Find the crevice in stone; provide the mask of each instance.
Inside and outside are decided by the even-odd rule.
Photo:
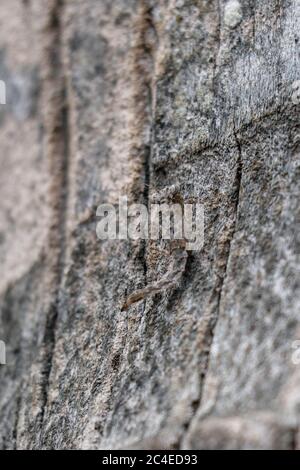
[[[226,280],[230,258],[232,242],[234,238],[236,231],[239,210],[242,174],[242,147],[236,129],[234,122],[233,129],[233,134],[236,145],[238,151],[238,155],[236,165],[235,188],[234,207],[234,219],[227,242],[225,246],[223,255],[225,259],[224,268],[223,272],[220,276],[218,285],[216,287],[217,296],[216,313],[213,317],[208,319],[206,327],[207,341],[207,348],[208,352],[205,361],[205,365],[203,373],[201,373],[201,387],[198,399],[191,403],[191,417],[183,426],[183,431],[181,436],[176,445],[179,450],[182,446],[182,443],[185,436],[188,432],[193,421],[193,420],[202,404],[202,396],[209,367],[211,348],[214,338],[214,334],[220,314],[221,301],[223,294],[223,290]]]
[[[51,38],[51,43],[48,48],[47,61],[48,71],[47,84],[50,96],[48,104],[51,116],[48,126],[48,138],[50,142],[49,158],[52,181],[51,191],[53,216],[52,225],[50,230],[48,251],[52,253],[53,259],[49,261],[52,272],[53,294],[53,302],[48,308],[46,323],[44,328],[43,345],[44,349],[42,371],[42,387],[41,394],[42,398],[40,422],[43,424],[48,398],[49,384],[55,347],[56,326],[59,310],[59,303],[60,289],[63,279],[66,252],[68,189],[68,182],[70,151],[69,110],[66,74],[64,69],[62,35],[62,17],[64,9],[64,0],[55,0],[51,12],[47,33]]]
[[[236,128],[234,123],[234,126],[233,132],[238,152],[237,166],[236,173],[236,187],[235,208],[235,217],[234,228],[230,243],[230,245],[232,241],[236,231],[238,216],[240,200],[241,185],[242,177],[242,146],[237,133]],[[230,249],[229,251],[229,256],[230,254]]]
[[[140,5],[140,9],[137,22],[137,42],[134,49],[134,71],[136,75],[136,81],[139,83],[140,91],[136,98],[136,104],[137,118],[141,120],[146,126],[149,126],[149,135],[148,140],[143,147],[143,181],[142,200],[144,205],[149,207],[149,203],[151,180],[153,147],[154,137],[154,126],[155,104],[154,100],[155,92],[154,74],[155,58],[154,56],[156,44],[149,42],[148,34],[151,30],[155,37],[155,42],[157,39],[157,34],[153,20],[152,13],[152,9],[147,0],[143,0]],[[145,285],[147,282],[147,240],[141,241],[141,257],[143,265],[144,279]],[[141,96],[144,96],[143,108],[141,111]],[[144,63],[148,64],[145,69]],[[138,115],[142,113],[142,117]]]

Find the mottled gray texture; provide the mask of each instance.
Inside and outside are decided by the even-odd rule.
[[[0,368],[0,447],[22,449],[193,448],[299,448],[300,368],[292,364],[292,342],[300,337],[299,231],[300,157],[299,103],[293,96],[299,75],[299,43],[300,5],[298,0],[166,0],[50,0],[45,4],[39,0],[3,0],[0,16],[0,71],[12,85],[0,127],[1,156],[0,257],[1,261],[0,304],[0,338],[7,342],[8,364]],[[172,264],[170,246],[148,241],[97,241],[95,207],[102,202],[116,203],[122,194],[127,194],[130,202],[202,202],[205,208],[205,243],[202,251],[190,253],[178,287],[147,298],[122,312],[125,299],[131,293],[161,278]]]

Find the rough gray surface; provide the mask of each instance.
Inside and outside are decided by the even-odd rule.
[[[7,80],[8,103],[0,113],[0,261],[0,338],[6,342],[8,365],[0,367],[0,445],[2,449],[193,448],[299,448],[300,368],[292,363],[293,341],[300,338],[299,319],[300,229],[300,157],[299,100],[295,98],[295,81],[299,80],[299,44],[300,4],[298,0],[100,0],[3,0],[0,15],[0,79]],[[99,241],[96,237],[95,207],[102,202],[114,203],[125,193],[131,202],[171,201],[201,201],[205,207],[205,243],[202,251],[191,253],[179,287],[120,311],[126,295],[161,277],[170,263],[168,249],[150,241]]]

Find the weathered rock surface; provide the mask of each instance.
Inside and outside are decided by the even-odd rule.
[[[300,338],[300,206],[300,129],[298,92],[300,4],[298,0],[113,0],[48,0],[2,0],[0,16],[0,78],[7,83],[7,105],[0,105],[0,264],[0,339],[7,343],[7,365],[0,367],[0,447],[4,449],[204,448],[299,448],[300,365],[293,364],[293,342]],[[97,240],[95,208],[102,202],[115,203],[125,193],[130,201],[149,204],[155,200],[202,202],[205,208],[205,247],[190,254],[180,286],[120,311],[126,295],[161,277],[170,262],[168,250],[150,241]]]

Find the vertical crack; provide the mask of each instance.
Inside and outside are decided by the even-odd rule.
[[[55,337],[59,306],[59,300],[60,288],[62,283],[66,252],[68,189],[68,176],[70,147],[69,142],[70,138],[69,125],[69,113],[66,76],[64,68],[62,34],[62,19],[64,7],[64,0],[53,0],[52,9],[50,13],[49,22],[46,32],[48,36],[48,44],[46,50],[46,67],[45,87],[46,103],[49,112],[45,119],[46,125],[47,150],[52,181],[50,191],[52,211],[53,215],[48,242],[48,258],[50,269],[50,290],[53,300],[48,309],[43,340],[43,351],[41,405],[41,425],[43,423],[48,397],[49,385],[55,346]]]
[[[156,45],[157,35],[153,21],[152,8],[149,4],[148,0],[142,0],[139,7],[140,9],[137,16],[136,29],[137,31],[136,42],[133,53],[134,57],[134,71],[136,83],[138,91],[135,91],[135,104],[137,119],[140,122],[138,131],[140,135],[145,133],[146,126],[149,130],[147,140],[142,149],[143,157],[143,189],[141,194],[144,206],[149,207],[149,198],[151,182],[151,167],[153,150],[154,132],[155,94],[154,91],[154,50]],[[140,255],[143,264],[144,278],[145,285],[147,281],[147,241],[142,239]],[[140,99],[144,96],[144,100]]]
[[[235,187],[234,200],[234,209],[233,207],[234,219],[229,234],[227,242],[224,251],[225,261],[225,265],[224,270],[221,276],[220,285],[218,289],[217,308],[217,313],[215,322],[213,326],[212,337],[211,342],[212,344],[215,329],[220,312],[220,307],[223,291],[224,285],[226,280],[231,252],[231,248],[234,237],[236,232],[238,217],[240,198],[242,175],[242,149],[241,145],[236,129],[235,122],[233,125],[233,134],[235,141],[238,153],[236,165],[236,171],[234,187]],[[209,357],[208,362],[209,364]]]
[[[176,448],[180,449],[184,438],[189,431],[194,418],[196,415],[202,404],[203,391],[205,386],[206,377],[208,372],[210,360],[211,349],[217,324],[220,314],[221,301],[223,294],[223,290],[226,280],[231,252],[232,241],[233,241],[236,231],[238,218],[240,199],[242,176],[242,147],[236,129],[235,122],[233,125],[233,136],[235,141],[238,154],[236,164],[236,171],[234,187],[235,187],[234,200],[234,205],[233,209],[234,217],[231,228],[229,232],[228,239],[224,247],[224,251],[223,255],[225,259],[224,268],[222,273],[220,276],[218,284],[216,287],[217,296],[216,309],[216,313],[212,318],[210,317],[206,320],[205,335],[209,335],[207,353],[203,370],[205,371],[201,374],[201,388],[198,399],[191,403],[191,417],[183,427],[184,429]]]
[[[147,32],[152,30],[157,40],[157,35],[153,21],[152,10],[150,6],[144,3],[142,12],[144,25],[141,38],[145,55],[148,60],[151,68],[146,75],[145,82],[145,86],[147,93],[147,106],[149,110],[149,124],[150,130],[149,141],[145,149],[144,168],[144,190],[143,194],[144,198],[144,202],[148,207],[149,203],[149,197],[151,181],[151,167],[153,151],[154,133],[154,122],[155,106],[154,95],[155,97],[154,88],[154,49],[155,45],[150,42],[147,38]]]

